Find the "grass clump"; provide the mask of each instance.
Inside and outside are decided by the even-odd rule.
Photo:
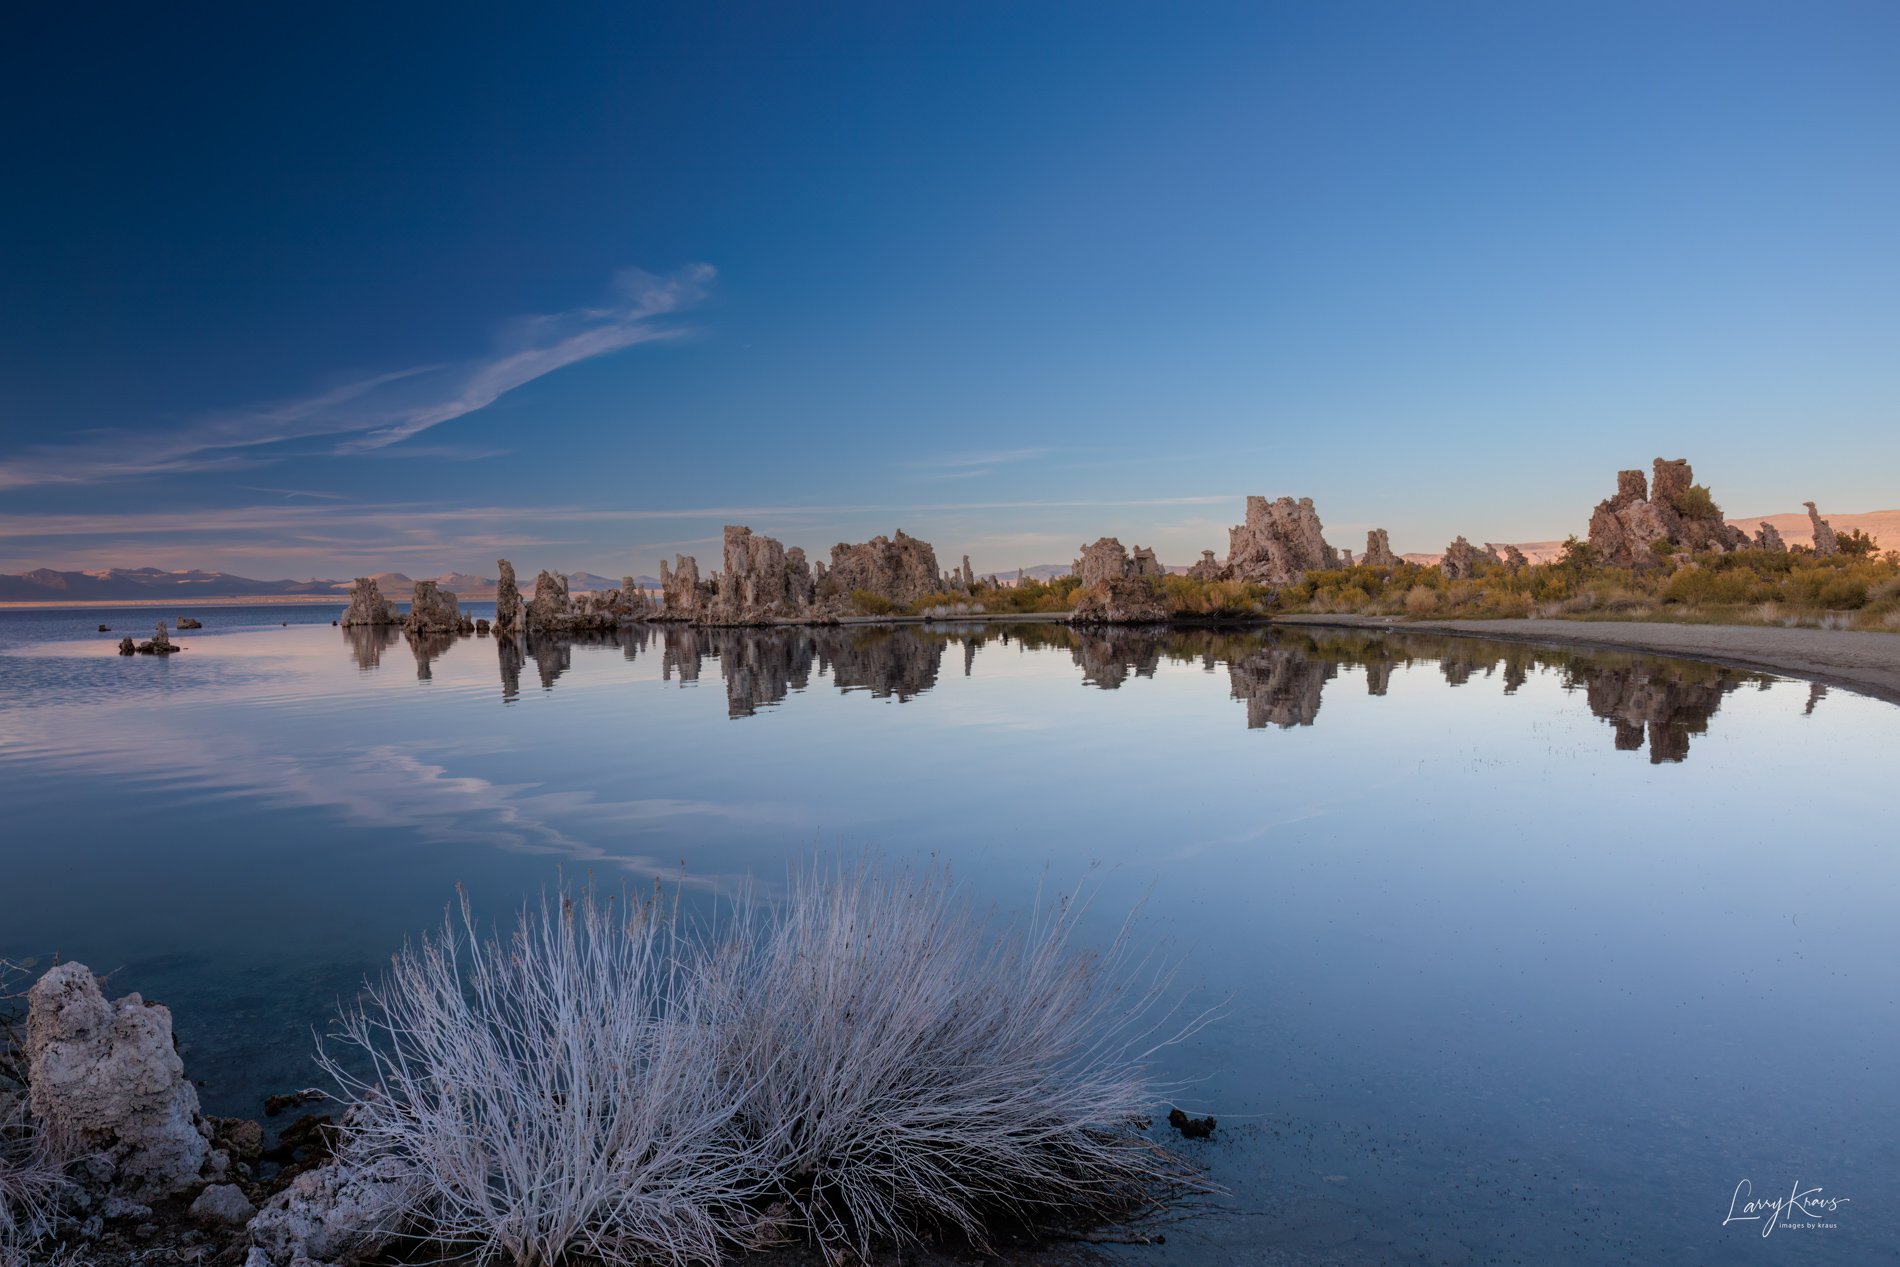
[[[1167,1010],[1168,970],[1130,956],[1127,932],[1101,957],[1074,946],[1079,903],[996,928],[977,918],[944,876],[859,869],[799,872],[782,903],[745,902],[721,927],[691,927],[657,900],[628,908],[590,891],[522,911],[511,939],[480,944],[466,900],[439,936],[405,950],[339,1027],[353,1058],[322,1058],[357,1101],[345,1121],[345,1163],[398,1159],[417,1177],[408,1215],[439,1246],[476,1259],[535,1267],[578,1255],[610,1262],[716,1263],[723,1251],[807,1239],[837,1261],[949,1227],[982,1247],[1000,1227],[1122,1218],[1183,1185],[1206,1187],[1182,1160],[1140,1133],[1161,1091],[1143,1064]]]
[[[49,1131],[44,1123],[30,1113],[28,1072],[24,1054],[22,992],[17,987],[25,972],[10,962],[0,961],[0,1263],[8,1267],[26,1263],[27,1251],[51,1231],[73,1186],[65,1175],[66,1166],[81,1159],[82,1151],[75,1141]]]

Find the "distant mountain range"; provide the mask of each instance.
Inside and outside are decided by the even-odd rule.
[[[133,569],[116,568],[93,571],[59,571],[43,568],[20,574],[0,575],[0,602],[61,602],[149,600],[169,603],[214,598],[333,595],[342,601],[355,582],[349,579],[257,580],[220,572],[196,570],[169,572],[150,567]],[[493,601],[497,580],[452,572],[430,579],[465,601]],[[415,580],[398,572],[373,574],[383,595],[400,600],[412,598]],[[621,581],[582,571],[569,576],[570,591],[577,592],[617,588]],[[660,588],[657,579],[639,575],[633,579],[643,588]],[[534,578],[522,577],[519,582],[524,595],[533,596]]]

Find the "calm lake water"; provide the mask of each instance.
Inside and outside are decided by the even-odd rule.
[[[1220,1119],[1213,1141],[1187,1144],[1231,1191],[1212,1211],[1170,1228],[1167,1246],[1117,1251],[1134,1264],[1260,1263],[1268,1247],[1319,1263],[1871,1263],[1900,1257],[1900,859],[1895,856],[1895,708],[1849,694],[1688,661],[1457,638],[1296,629],[1096,635],[1036,625],[748,633],[650,629],[527,645],[332,628],[338,608],[211,609],[178,656],[119,658],[111,644],[168,612],[17,612],[0,615],[0,793],[6,805],[0,957],[78,959],[170,1007],[208,1112],[257,1116],[263,1094],[312,1084],[312,1030],[407,938],[438,923],[458,881],[494,916],[563,876],[714,891],[750,873],[769,883],[814,850],[947,859],[977,899],[1021,910],[1043,882],[1070,890],[1099,862],[1098,937],[1147,894],[1145,926],[1173,943],[1225,1019],[1165,1055],[1167,1075],[1195,1080],[1187,1109]],[[1740,1200],[1811,1190],[1846,1201],[1821,1219],[1723,1223]]]

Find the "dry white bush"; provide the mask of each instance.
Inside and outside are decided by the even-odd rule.
[[[717,1262],[721,1249],[810,1236],[838,1260],[948,1225],[982,1245],[1000,1219],[1032,1224],[1125,1217],[1179,1186],[1204,1186],[1191,1166],[1141,1133],[1162,1093],[1145,1065],[1163,1025],[1177,1039],[1199,1024],[1171,1022],[1171,969],[1132,953],[1127,929],[1099,956],[1073,944],[1082,904],[1068,901],[997,928],[977,919],[944,876],[861,866],[854,871],[800,871],[782,903],[745,902],[724,925],[690,932],[654,902],[625,911],[591,893],[523,912],[512,940],[480,944],[466,898],[440,937],[404,951],[336,1035],[355,1050],[319,1056],[358,1101],[345,1119],[344,1165],[396,1157],[420,1178],[411,1215],[429,1238],[483,1261],[500,1256],[534,1267],[577,1253],[613,1262]]]
[[[65,1166],[81,1156],[73,1141],[49,1133],[30,1112],[16,1006],[23,993],[14,988],[24,972],[13,964],[0,960],[0,1265],[25,1262],[25,1249],[49,1231],[59,1213],[61,1200],[71,1186],[64,1175]]]
[[[861,866],[852,871],[807,869],[793,877],[787,899],[763,921],[741,921],[726,951],[745,960],[739,971],[717,974],[741,992],[720,1010],[764,1042],[726,1050],[755,1062],[726,1075],[732,1084],[756,1084],[740,1124],[769,1149],[786,1221],[839,1257],[869,1258],[874,1243],[913,1241],[924,1228],[949,1225],[983,1245],[997,1218],[1028,1223],[1126,1217],[1168,1189],[1198,1182],[1180,1158],[1140,1133],[1163,1089],[1146,1068],[1160,1026],[1169,1024],[1171,968],[1131,953],[1130,924],[1100,956],[1074,944],[1083,902],[1069,900],[996,928],[977,918],[944,875]],[[1191,1022],[1168,1030],[1169,1042],[1197,1027]]]
[[[396,956],[390,974],[344,1017],[338,1037],[358,1051],[319,1059],[357,1098],[345,1147],[346,1163],[392,1156],[412,1166],[421,1181],[413,1214],[437,1241],[456,1243],[482,1263],[504,1254],[522,1267],[535,1267],[577,1252],[611,1261],[716,1262],[723,1226],[741,1218],[764,1170],[759,1146],[728,1129],[750,1089],[722,1080],[721,1070],[747,1063],[724,1050],[737,1036],[706,1008],[725,992],[697,989],[702,974],[679,953],[672,922],[653,904],[630,904],[589,893],[522,913],[512,940],[481,944],[466,898],[439,936]]]

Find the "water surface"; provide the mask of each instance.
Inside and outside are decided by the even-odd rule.
[[[1257,1263],[1267,1246],[1323,1262],[1872,1262],[1899,1253],[1900,866],[1893,855],[1892,705],[1698,662],[1399,633],[1297,629],[1085,634],[1047,625],[749,632],[646,628],[564,640],[436,639],[331,627],[336,608],[214,609],[169,659],[112,655],[121,632],[146,636],[152,612],[17,612],[0,615],[0,795],[8,805],[0,957],[76,958],[171,1007],[208,1111],[256,1116],[263,1094],[311,1084],[312,1028],[466,885],[492,915],[568,875],[713,893],[750,874],[770,882],[813,849],[949,859],[977,899],[1014,910],[1101,867],[1095,937],[1147,895],[1146,924],[1187,956],[1191,980],[1227,1005],[1223,1021],[1164,1054],[1167,1075],[1196,1080],[1184,1107],[1220,1118],[1214,1141],[1189,1145],[1233,1193],[1131,1262]],[[1824,1229],[1723,1221],[1742,1180],[1761,1196],[1814,1187],[1847,1199]]]

